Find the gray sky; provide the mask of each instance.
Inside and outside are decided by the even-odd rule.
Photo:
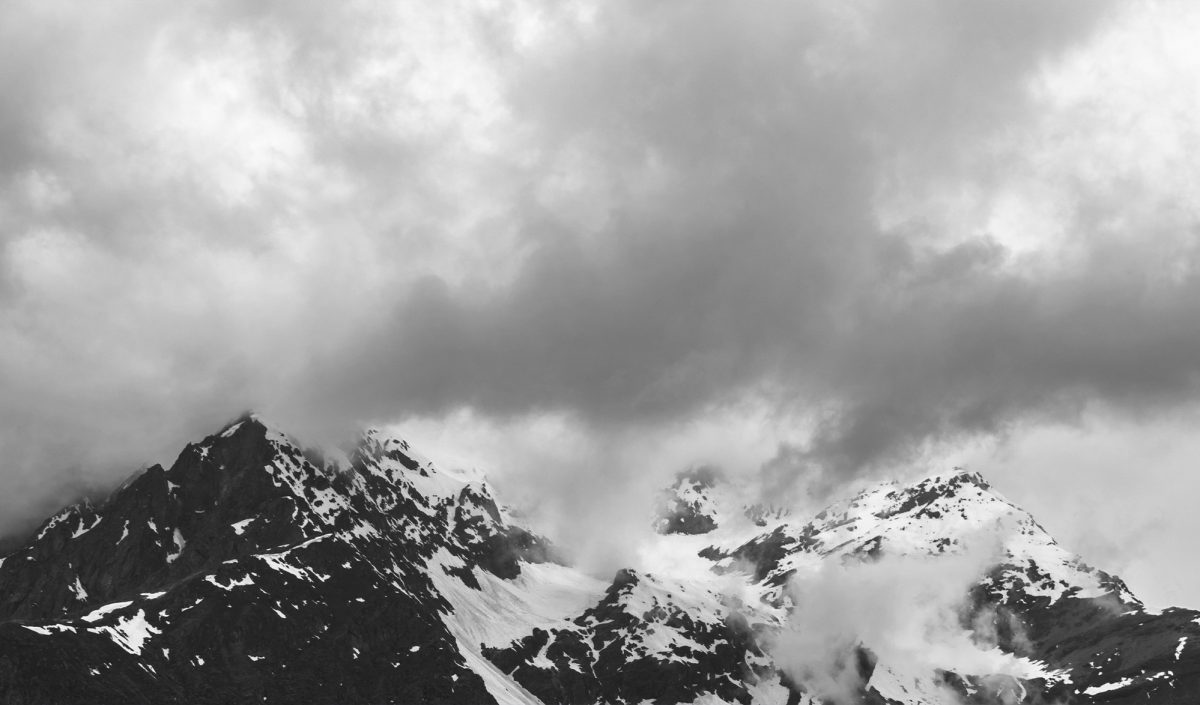
[[[1129,576],[1148,598],[1200,606],[1200,570],[1181,565],[1195,483],[1190,463],[1200,375],[1199,154],[1200,12],[1185,2],[601,2],[119,2],[90,6],[42,1],[6,3],[0,11],[0,435],[3,523],[16,527],[81,487],[107,484],[252,406],[310,438],[337,438],[359,422],[404,422],[442,453],[562,489],[614,485],[708,461],[765,472],[767,490],[816,489],[970,462],[1085,557]]]

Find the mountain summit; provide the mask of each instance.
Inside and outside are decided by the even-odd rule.
[[[403,441],[371,429],[345,455],[315,453],[251,413],[183,450],[171,468],[149,467],[96,506],[88,502],[64,508],[0,561],[0,701],[9,705],[163,703],[743,703],[1193,703],[1200,700],[1200,613],[1184,610],[1147,611],[1119,578],[1085,564],[1053,540],[1032,517],[1000,496],[979,475],[957,472],[908,485],[885,483],[804,518],[779,508],[733,507],[714,472],[689,472],[667,490],[656,526],[665,550],[686,558],[687,569],[620,570],[610,581],[597,580],[568,565],[548,541],[522,525],[497,499],[486,480],[439,469]],[[945,597],[949,612],[903,601],[913,594]],[[911,621],[921,641],[897,639]],[[911,615],[929,612],[941,621],[912,622]]]

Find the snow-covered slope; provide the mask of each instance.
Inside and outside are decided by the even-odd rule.
[[[953,554],[967,550],[990,550],[1001,569],[992,579],[991,588],[1001,602],[1043,598],[1052,605],[1069,595],[1078,598],[1110,597],[1117,604],[1134,610],[1142,605],[1119,580],[1083,564],[1078,558],[1058,545],[1031,516],[1000,496],[978,474],[960,473],[929,478],[908,487],[889,482],[830,506],[807,523],[787,522],[731,551],[712,550],[709,555],[719,556],[718,569],[740,561],[752,563],[755,577],[779,588],[795,573],[827,560],[843,561],[887,555],[893,556]]]
[[[567,565],[555,549],[504,510],[484,477],[441,470],[400,439],[368,430],[348,453],[317,453],[251,414],[184,450],[172,468],[149,467],[101,503],[66,507],[0,562],[0,703],[642,703],[805,703],[836,700],[880,703],[1197,702],[1200,695],[1200,614],[1180,609],[1149,614],[1119,579],[1084,564],[978,476],[956,472],[909,485],[881,484],[809,518],[746,503],[713,472],[686,472],[664,493],[657,543],[640,548],[655,568],[597,579]]]
[[[1006,667],[1005,673],[951,672],[951,663],[914,672],[911,663],[888,663],[885,643],[865,686],[889,700],[907,703],[955,702],[989,692],[996,702],[1004,702],[1015,693],[1072,702],[1110,702],[1106,684],[1130,677],[1125,694],[1111,703],[1152,696],[1155,702],[1189,702],[1199,691],[1200,662],[1189,662],[1182,650],[1177,660],[1168,647],[1193,640],[1197,624],[1181,618],[1196,613],[1179,609],[1174,616],[1149,614],[1120,579],[1089,566],[1055,542],[1031,516],[998,494],[977,474],[958,472],[929,478],[911,485],[883,484],[828,507],[807,522],[786,521],[741,544],[719,543],[701,552],[714,561],[714,569],[746,575],[767,602],[787,609],[789,621],[806,612],[807,584],[829,585],[829,574],[845,573],[849,592],[857,588],[848,581],[892,580],[871,598],[898,601],[901,609],[919,613],[921,606],[904,600],[947,600],[938,590],[906,590],[906,581],[961,581],[964,562],[974,573],[947,605],[954,608],[959,627],[970,639],[955,641],[961,634],[945,634],[925,643],[926,649],[961,643],[969,649],[1004,653],[1005,659],[973,659]]]

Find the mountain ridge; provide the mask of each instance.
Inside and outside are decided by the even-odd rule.
[[[721,507],[719,476],[692,472],[668,489],[656,527],[667,550],[691,554],[692,571],[673,575],[624,568],[608,581],[574,570],[547,540],[519,524],[482,477],[443,471],[400,439],[369,429],[344,453],[307,449],[254,414],[246,414],[183,450],[169,470],[155,464],[131,478],[102,502],[79,502],[51,515],[24,544],[0,558],[0,703],[280,702],[405,703],[777,702],[982,703],[1190,702],[1200,696],[1200,613],[1175,609],[1149,613],[1120,579],[1091,567],[1058,545],[1032,517],[997,493],[979,474],[958,472],[869,488],[806,519],[781,510]],[[850,689],[834,695],[784,654],[805,611],[804,581],[895,561],[950,565],[978,535],[995,538],[995,559],[955,600],[956,635],[1008,664],[1022,664],[1017,675],[960,672],[944,667],[914,666],[886,643],[855,637],[835,657],[849,664]]]

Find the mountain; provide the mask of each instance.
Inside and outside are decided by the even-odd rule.
[[[134,476],[103,502],[65,507],[0,560],[0,704],[243,703],[771,703],[1190,703],[1200,701],[1200,613],[1179,609],[1149,612],[1117,577],[1091,567],[1055,543],[1032,517],[1000,496],[978,475],[956,472],[909,485],[880,484],[808,518],[739,499],[736,489],[709,470],[685,472],[661,497],[656,559],[600,580],[577,569],[501,503],[484,477],[440,469],[400,439],[367,430],[349,453],[313,451],[251,414],[184,449],[169,470],[155,465]],[[922,649],[897,638],[894,622],[917,625]],[[949,622],[911,622],[924,613],[953,617]],[[952,609],[934,612],[934,587]]]

